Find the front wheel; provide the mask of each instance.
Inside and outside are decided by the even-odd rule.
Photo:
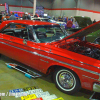
[[[59,69],[55,71],[54,76],[54,81],[56,85],[57,88],[63,92],[71,95],[72,94],[73,94],[79,91],[81,87],[80,81],[78,77],[75,73],[70,70],[66,69]]]

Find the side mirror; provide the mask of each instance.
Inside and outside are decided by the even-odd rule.
[[[27,45],[27,40],[25,38],[23,41],[23,44]]]

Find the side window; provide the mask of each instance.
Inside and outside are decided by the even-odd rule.
[[[12,36],[15,36],[14,27],[16,26],[14,24],[10,24],[1,32],[4,34]]]
[[[28,25],[14,23],[10,23],[2,32],[4,34],[8,35],[13,36],[24,39],[24,38],[28,39],[27,26]]]
[[[30,30],[30,26],[24,24],[12,23],[8,25],[2,32],[4,34],[17,37],[20,38],[32,41],[33,40],[34,40],[31,29]]]

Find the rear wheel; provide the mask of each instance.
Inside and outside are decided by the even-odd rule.
[[[79,91],[81,87],[80,81],[78,77],[75,73],[70,70],[66,69],[59,69],[55,71],[54,76],[54,81],[56,85],[57,88],[63,92],[71,95],[72,94],[73,94]]]

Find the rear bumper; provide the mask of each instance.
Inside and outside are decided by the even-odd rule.
[[[96,83],[94,83],[93,86],[93,91],[98,92],[100,92],[100,84]]]

